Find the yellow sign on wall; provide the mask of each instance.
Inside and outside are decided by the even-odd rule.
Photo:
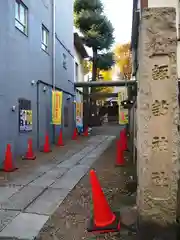
[[[61,125],[62,123],[62,99],[63,93],[60,91],[52,91],[52,124],[57,125]]]
[[[122,125],[123,125],[128,123],[128,110],[123,108],[122,106],[121,108],[121,101],[123,101],[123,98],[120,91],[118,94],[118,98],[119,112],[119,124]]]
[[[83,103],[81,102],[76,102],[76,125],[78,126],[82,126],[83,124]]]

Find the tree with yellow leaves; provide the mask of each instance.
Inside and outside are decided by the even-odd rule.
[[[104,81],[108,81],[112,80],[112,69],[108,69],[110,70],[99,70],[99,75],[102,79]],[[97,90],[95,91],[106,93],[112,93],[114,91],[114,87],[99,87],[95,89]]]
[[[128,44],[119,44],[115,47],[114,52],[115,62],[117,66],[118,66],[120,71],[125,79],[131,79],[132,69],[132,54],[130,48],[130,43],[126,43]]]
[[[112,68],[107,68],[106,70],[100,69],[98,67],[97,72],[97,79],[99,79],[103,81],[111,81],[112,79]],[[113,92],[114,88],[115,87],[96,87],[95,90],[96,92],[111,93]],[[84,60],[84,73],[86,74],[92,71],[92,62],[87,60]],[[102,67],[103,67],[103,63],[102,66],[100,65]]]
[[[83,60],[84,73],[85,75],[92,71],[92,62],[88,60]]]

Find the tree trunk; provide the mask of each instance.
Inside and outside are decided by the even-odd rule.
[[[92,81],[96,81],[97,71],[97,49],[93,48],[93,59],[92,74]]]
[[[92,81],[96,81],[97,73],[97,49],[95,48],[93,48],[93,59],[92,74]],[[94,118],[96,114],[95,113],[94,108],[93,106],[95,105],[95,101],[93,101],[90,97],[90,122],[93,122],[93,118]],[[91,93],[95,92],[95,88],[91,87],[91,91],[90,91]]]

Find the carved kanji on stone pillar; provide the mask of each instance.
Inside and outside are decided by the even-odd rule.
[[[177,49],[176,42],[176,29],[175,22],[176,18],[175,9],[171,8],[151,8],[143,10],[140,29],[139,71],[139,77],[138,81],[139,87],[139,91],[137,105],[138,142],[138,175],[139,181],[137,202],[139,213],[140,225],[144,222],[149,222],[162,226],[175,223],[176,219],[176,215],[178,171],[178,159],[179,137],[177,129],[179,116],[178,97],[178,90],[176,64],[176,53]],[[154,235],[152,235],[149,239],[154,239]]]

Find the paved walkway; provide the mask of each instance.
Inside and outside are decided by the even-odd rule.
[[[28,175],[11,180],[6,184],[0,187],[0,239],[17,240],[33,240],[38,234],[41,229],[49,218],[76,185],[87,172],[91,166],[108,147],[114,139],[114,136],[107,136],[99,135],[97,136],[92,136],[81,150],[73,154],[73,155],[67,152],[62,162],[62,155],[59,160],[57,155],[53,162],[40,166]],[[72,148],[70,151],[72,153]]]

